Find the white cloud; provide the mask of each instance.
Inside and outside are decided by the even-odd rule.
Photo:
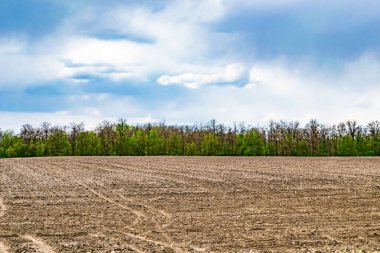
[[[254,65],[250,70],[248,87],[253,86],[261,86],[268,91],[273,94],[285,95],[290,93],[292,95],[295,89],[299,92],[303,91],[303,86],[297,86],[305,80],[299,80],[303,78],[302,74],[296,70],[283,66],[287,63],[282,63],[274,61],[270,61],[272,62],[258,64]],[[310,79],[305,83],[305,87],[313,85],[314,80]]]
[[[0,36],[0,55],[11,54],[16,54],[24,51],[26,47],[26,41],[23,39],[19,37],[5,37],[1,38]]]
[[[64,65],[60,62],[46,55],[15,54],[0,54],[0,67],[1,71],[0,80],[0,86],[22,86],[44,82],[56,80],[59,76],[59,74]]]
[[[115,70],[115,66],[110,67],[107,65],[98,65],[100,64],[92,65],[82,65],[76,66],[73,63],[71,67],[70,65],[64,67],[59,73],[60,78],[70,78],[76,83],[88,83],[90,78],[93,77],[109,79],[116,82],[131,78],[132,74],[127,69],[120,67]]]
[[[125,66],[129,64],[136,64],[139,59],[145,58],[143,52],[148,50],[147,45],[136,43],[129,41],[119,41],[105,40],[87,37],[71,37],[68,43],[63,49],[60,57],[75,64],[87,64],[91,65],[98,64],[122,66]]]
[[[167,85],[180,84],[186,87],[191,88],[198,88],[203,85],[209,84],[226,83],[231,83],[239,81],[243,76],[245,69],[244,65],[240,63],[232,64],[228,65],[224,68],[219,68],[210,73],[185,73],[177,75],[163,75],[158,78],[157,82],[163,85]]]
[[[60,70],[64,67],[63,63],[59,62],[47,52],[43,52],[34,50],[27,39],[22,36],[12,36],[6,37],[4,36],[0,37],[0,67],[1,71],[0,80],[0,87],[9,86],[7,87],[19,86],[23,86],[27,84],[32,84],[55,80],[56,80],[59,74]]]
[[[303,2],[300,0],[235,0],[235,1],[228,4],[233,5],[240,8],[255,7],[281,7],[286,6],[293,5]]]

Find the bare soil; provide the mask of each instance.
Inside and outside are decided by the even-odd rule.
[[[327,252],[361,250],[380,250],[380,158],[310,158],[174,157],[67,157],[63,158],[0,159],[0,253],[17,252],[241,252]]]

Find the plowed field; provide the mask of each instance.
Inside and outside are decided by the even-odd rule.
[[[219,252],[327,252],[361,250],[380,250],[380,158],[272,158],[190,157],[68,157],[60,158],[0,159],[0,252]]]

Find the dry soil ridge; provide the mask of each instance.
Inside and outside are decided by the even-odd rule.
[[[22,235],[24,236],[19,236],[21,237],[31,241],[32,242],[40,249],[42,253],[55,253],[55,251],[47,244],[41,239],[31,235]]]

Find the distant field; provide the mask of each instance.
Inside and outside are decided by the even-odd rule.
[[[66,157],[60,158],[0,159],[0,252],[219,252],[326,252],[380,249],[380,158],[295,158],[273,157],[268,158],[248,157]]]

